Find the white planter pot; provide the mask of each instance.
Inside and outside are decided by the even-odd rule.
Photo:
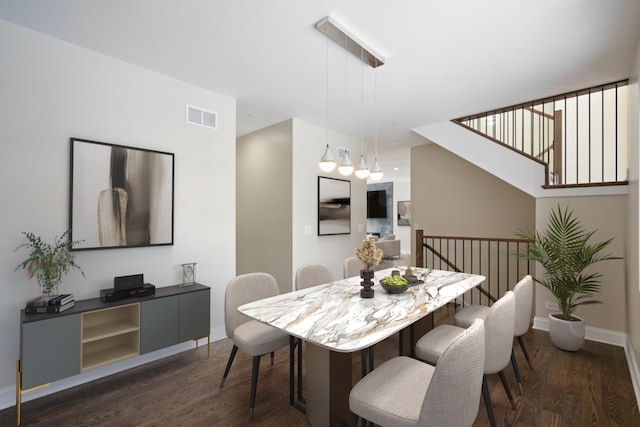
[[[568,351],[576,351],[580,349],[583,343],[585,335],[585,325],[584,320],[575,315],[580,321],[568,321],[556,317],[553,315],[559,313],[553,313],[549,315],[549,333],[554,344],[560,349]]]

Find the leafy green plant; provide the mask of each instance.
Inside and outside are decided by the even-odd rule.
[[[21,268],[26,270],[29,279],[34,277],[45,293],[54,289],[61,283],[63,275],[69,272],[70,269],[76,269],[80,271],[84,278],[85,274],[80,266],[76,264],[74,255],[71,251],[72,243],[78,243],[81,241],[71,242],[68,238],[69,231],[67,230],[60,237],[56,237],[53,245],[46,243],[39,237],[30,232],[21,232],[26,237],[27,242],[20,245],[14,250],[14,252],[22,248],[28,248],[30,251],[28,258],[18,265],[14,271]]]
[[[543,233],[537,232],[533,233],[527,230],[520,230],[515,234],[520,238],[528,241],[526,252],[518,252],[519,257],[539,262],[545,268],[545,273],[540,277],[534,277],[535,281],[545,287],[556,297],[562,316],[557,316],[567,320],[578,320],[572,315],[578,306],[602,303],[594,297],[601,289],[600,278],[603,274],[596,272],[587,274],[583,271],[594,263],[607,260],[620,259],[620,257],[601,253],[614,239],[610,239],[593,244],[588,243],[595,231],[586,231],[580,222],[567,207],[563,211],[559,205],[556,210],[552,210],[549,217],[547,230]]]

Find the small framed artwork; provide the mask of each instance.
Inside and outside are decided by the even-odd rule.
[[[186,264],[181,264],[182,268],[182,273],[183,278],[182,283],[183,286],[190,285],[196,283],[195,274],[195,267],[197,263],[184,263]]]
[[[350,234],[351,229],[350,224],[350,191],[351,181],[325,177],[318,176],[318,235],[329,235]]]
[[[411,201],[397,201],[397,226],[411,226]]]
[[[70,207],[69,225],[72,250],[76,250],[173,245],[174,185],[174,154],[86,140],[71,138]]]

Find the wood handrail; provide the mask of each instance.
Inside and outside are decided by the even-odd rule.
[[[428,240],[437,241],[446,241],[447,251],[448,253],[449,242],[453,241],[456,248],[456,241],[463,242],[461,247],[464,248],[466,244],[470,244],[472,248],[474,242],[480,242],[477,244],[481,245],[486,242],[490,247],[495,243],[499,248],[501,243],[511,244],[524,245],[528,244],[527,240],[515,238],[499,238],[477,237],[451,236],[438,236],[432,235],[426,236],[422,230],[419,229],[415,231],[416,240],[415,243],[415,252],[416,256],[415,263],[416,267],[425,267],[426,251],[430,251],[440,262],[445,264],[447,268],[457,272],[464,272],[456,265],[456,261],[449,259],[448,254],[443,254],[433,243],[429,243]],[[497,297],[491,294],[486,287],[479,285],[476,289],[492,303],[497,301]],[[487,276],[487,282],[483,283],[491,287],[491,281],[489,276]]]
[[[463,272],[457,266],[452,263],[438,251],[430,245],[424,243],[424,246],[430,250],[439,258],[455,271],[458,272]],[[481,283],[477,288],[485,297],[489,298],[492,302],[496,302],[497,298],[492,295],[486,290],[482,287]]]

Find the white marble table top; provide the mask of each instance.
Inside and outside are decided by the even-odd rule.
[[[399,269],[403,274],[406,267],[396,267],[375,272],[374,283],[375,294],[373,298],[364,299],[360,297],[361,277],[354,277],[264,299],[243,305],[237,309],[245,315],[283,330],[296,337],[337,352],[354,352],[371,346],[401,330],[483,282],[486,277],[478,275],[437,270],[421,269],[412,267],[413,273],[426,283],[412,286],[403,294],[388,294],[379,283],[380,279],[391,274],[392,269]]]

